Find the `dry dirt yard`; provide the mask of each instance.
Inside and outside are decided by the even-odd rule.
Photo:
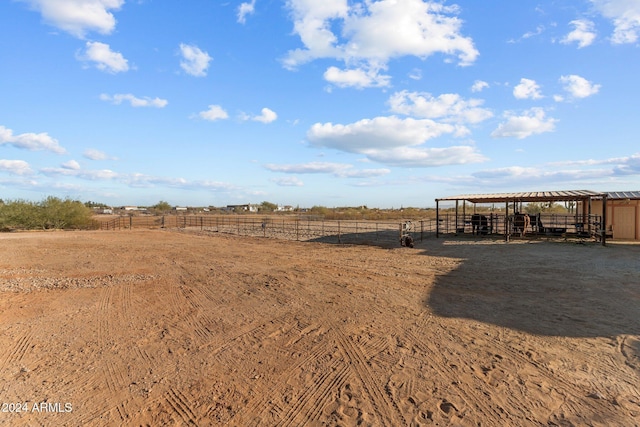
[[[611,244],[606,247],[591,243],[474,241],[469,239],[431,238],[411,249],[285,241],[218,234],[148,231],[5,233],[0,236],[0,424],[15,426],[109,425],[354,426],[537,426],[640,426],[640,245]]]

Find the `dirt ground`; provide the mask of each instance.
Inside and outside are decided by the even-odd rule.
[[[13,426],[40,425],[105,425],[358,426],[530,426],[640,426],[640,245],[602,245],[542,241],[516,242],[443,238],[420,241],[414,249],[283,241],[218,234],[149,230],[145,231],[0,233],[0,424]]]

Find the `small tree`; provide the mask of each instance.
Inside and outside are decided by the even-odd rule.
[[[80,202],[68,199],[62,200],[58,198],[50,196],[39,204],[41,227],[45,229],[84,228],[86,228],[91,222],[92,210]]]
[[[50,196],[41,202],[35,203],[22,200],[10,201],[0,206],[0,228],[4,230],[16,229],[69,229],[88,228],[92,226],[92,210],[80,202],[68,199],[62,200],[58,198]]]
[[[151,207],[151,209],[157,213],[162,214],[160,213],[165,213],[169,212],[172,208],[170,204],[168,202],[160,200],[157,204],[156,204]]]
[[[271,203],[267,201],[264,201],[259,205],[258,210],[264,212],[272,212],[277,210],[277,204]]]

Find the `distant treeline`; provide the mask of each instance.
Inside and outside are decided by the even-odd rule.
[[[304,210],[304,214],[320,217],[327,220],[391,220],[418,219],[435,218],[435,209],[427,209],[410,207],[397,209],[389,209],[369,208],[365,206],[353,207],[340,207],[330,208],[322,206],[315,206],[311,208]]]
[[[61,199],[54,197],[48,197],[42,201],[38,202],[19,200],[0,201],[0,231],[27,230],[70,229],[83,229],[94,228],[95,224],[92,218],[92,210],[81,202],[68,199]]]

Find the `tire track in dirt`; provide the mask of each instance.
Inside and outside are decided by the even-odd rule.
[[[223,339],[203,343],[198,348],[200,351],[207,348],[214,347],[209,353],[214,356],[233,346],[236,341],[248,336],[254,336],[266,330],[268,324],[276,325],[277,324],[286,323],[285,320],[293,316],[289,313],[285,313],[270,320],[260,319],[257,321],[235,329],[233,334]],[[224,341],[221,343],[218,341]]]
[[[389,349],[389,342],[387,336],[378,336],[363,343],[362,346],[363,355],[366,357],[366,361],[369,363],[380,354],[384,352]]]
[[[440,325],[432,324],[437,333],[432,332],[427,335],[423,332],[429,323],[427,319],[422,319],[402,333],[402,337],[407,341],[403,347],[412,347],[419,351],[419,359],[417,363],[427,363],[429,372],[438,372],[440,383],[449,385],[458,383],[460,376],[456,365],[438,350],[424,343],[423,336],[432,336],[434,341],[446,348],[447,338],[439,335],[444,330]],[[486,382],[475,376],[472,380],[477,383],[472,385],[467,384],[467,388],[457,387],[452,390],[444,390],[443,392],[452,393],[460,399],[467,406],[473,409],[475,418],[482,418],[490,424],[500,425],[505,421],[501,414],[499,409],[487,404],[484,399],[480,399],[476,393],[471,395],[470,391],[486,390]],[[459,412],[463,408],[458,408],[450,401],[456,397],[439,396],[440,403],[430,410],[435,413],[438,409],[448,416]],[[419,401],[415,396],[405,396],[409,402],[413,401],[416,408]],[[486,392],[482,392],[483,397],[490,396]]]
[[[121,295],[120,294],[121,305],[122,311],[119,313],[124,320],[128,320],[131,318],[132,302],[132,286],[128,279],[126,282],[120,285]]]
[[[109,328],[109,320],[108,318],[113,297],[113,286],[107,286],[102,289],[97,311],[98,329],[98,342],[101,347],[104,347],[107,343],[108,336],[110,331]]]
[[[192,313],[188,313],[178,321],[173,324],[173,327],[178,331],[182,332],[185,336],[194,338],[198,347],[206,343],[211,343],[215,341],[217,334],[214,327],[215,323],[206,316],[201,314],[197,315]]]
[[[485,397],[490,397],[494,386],[489,381],[492,371],[507,362],[517,364],[517,372],[526,373],[526,382],[533,382],[539,386],[546,384],[554,384],[553,393],[562,396],[562,406],[569,407],[572,413],[608,414],[614,416],[607,402],[596,399],[589,399],[586,393],[576,385],[566,380],[539,363],[514,350],[496,337],[483,334],[474,338],[478,340],[488,340],[493,353],[492,361],[486,365],[481,367],[481,371],[467,377],[466,387],[452,390],[464,403],[475,411],[474,417],[483,416],[486,422],[499,424],[527,420],[526,412],[505,413],[500,402],[488,401],[492,403],[487,404]],[[424,342],[424,335],[416,333],[423,327],[418,323],[405,331],[404,335],[428,362],[430,370],[438,371],[445,383],[456,383],[459,377],[458,368],[443,354]],[[511,392],[506,395],[509,408],[531,408],[535,403],[525,388],[520,394],[512,383],[508,386]],[[465,344],[460,336],[447,328],[434,324],[436,335],[433,339],[439,343],[447,343],[444,348],[451,348],[452,343],[464,348]],[[460,408],[451,405],[450,400],[445,397],[439,409],[445,403],[446,412],[458,413]],[[551,413],[563,413],[555,409],[549,408]],[[541,400],[538,404],[545,405]],[[556,422],[550,419],[551,423]]]
[[[365,357],[360,346],[354,343],[352,339],[344,334],[339,325],[334,328],[337,338],[337,343],[344,354],[346,360],[354,370],[368,396],[373,407],[380,419],[382,425],[393,425],[395,420],[402,420],[401,425],[407,425],[407,421],[397,404],[390,395],[383,391],[379,384],[379,381],[374,377],[369,368]]]
[[[134,309],[146,300],[134,300],[134,286],[141,281],[126,278],[114,284],[103,288],[98,310],[98,336],[100,347],[107,349],[100,361],[102,376],[101,380],[107,389],[99,393],[103,398],[97,400],[95,394],[90,400],[104,402],[105,406],[93,410],[78,420],[80,425],[100,417],[111,416],[113,422],[125,424],[131,420],[131,416],[140,410],[142,404],[139,398],[134,397],[131,387],[139,392],[150,383],[149,375],[164,377],[170,368],[160,366],[157,359],[151,355],[140,343],[131,339],[122,342],[114,341],[112,337],[121,337],[119,329],[131,327],[134,319]],[[117,356],[123,350],[121,346],[130,347],[133,351],[133,357],[123,360]],[[158,287],[154,286],[147,298],[153,299]]]
[[[123,399],[127,400],[130,396],[127,386],[127,377],[126,366],[123,361],[115,360],[119,345],[111,338],[118,335],[114,331],[121,327],[125,327],[132,314],[132,287],[129,279],[116,284],[107,286],[103,288],[98,311],[98,337],[100,347],[107,349],[102,360],[102,370],[108,394],[104,400],[109,409],[104,412],[110,412],[114,410],[123,423],[129,416],[126,409],[130,405],[125,405]]]
[[[308,387],[307,386],[304,390],[285,414],[282,420],[275,425],[284,427],[304,425],[314,421],[317,421],[323,410],[332,397],[333,391],[342,387],[348,379],[350,372],[348,365],[344,364],[339,360],[335,360],[333,364],[326,366],[326,370]]]
[[[164,402],[169,409],[171,413],[175,414],[185,424],[191,426],[198,426],[198,422],[197,417],[188,398],[179,390],[175,388],[169,388],[164,395]]]
[[[33,340],[33,333],[31,329],[29,329],[16,340],[14,345],[10,347],[0,359],[0,372],[6,369],[17,368],[17,364],[25,357],[27,351],[35,347],[35,344],[32,344]]]
[[[637,337],[626,335],[619,339],[618,346],[618,352],[624,357],[626,365],[637,371],[640,372],[640,338],[636,336]]]
[[[182,284],[184,285],[180,285],[180,290],[187,303],[193,308],[191,309],[199,310],[203,310],[204,308],[203,304],[200,302],[204,297],[200,291],[193,287],[189,286]]]
[[[324,365],[323,359],[329,359],[329,348],[324,341],[309,348],[304,342],[305,338],[312,339],[313,334],[319,327],[308,326],[299,331],[305,336],[293,340],[297,345],[293,348],[289,345],[293,339],[287,339],[282,348],[289,348],[293,352],[299,352],[305,355],[303,359],[288,365],[286,370],[280,372],[267,383],[257,383],[252,389],[252,395],[256,397],[250,400],[241,413],[237,414],[233,420],[235,425],[254,426],[260,425],[260,421],[264,419],[268,413],[280,414],[288,407],[295,404],[299,400],[294,398],[292,402],[286,403],[285,408],[281,408],[278,404],[272,401],[274,395],[284,395],[286,390],[290,383],[295,381],[303,372],[309,372],[314,370],[308,365]]]
[[[604,399],[596,398],[590,398],[589,395],[594,391],[585,390],[575,383],[566,379],[561,375],[552,371],[542,364],[535,361],[510,347],[495,337],[491,337],[490,341],[495,348],[500,350],[522,366],[535,367],[536,373],[543,377],[550,384],[554,384],[555,391],[564,395],[564,401],[562,406],[567,406],[571,407],[571,412],[575,414],[586,414],[587,407],[593,415],[597,414],[605,419],[615,415],[611,409],[610,402]],[[517,402],[522,405],[528,402]],[[573,399],[567,399],[568,396]]]

